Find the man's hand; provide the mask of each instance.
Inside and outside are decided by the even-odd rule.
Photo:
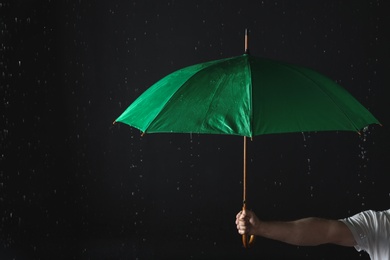
[[[253,212],[249,210],[244,210],[239,212],[236,216],[236,221],[235,221],[237,228],[239,234],[244,235],[257,235],[257,232],[261,222]]]

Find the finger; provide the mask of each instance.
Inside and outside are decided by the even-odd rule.
[[[240,231],[241,230],[240,225],[236,225],[237,230]]]
[[[237,230],[239,234],[241,234],[245,233],[245,229],[244,231],[238,224],[237,226]]]
[[[240,226],[238,228],[238,233],[242,234],[246,234],[248,229],[246,227]]]
[[[246,231],[248,227],[247,227],[246,223],[244,223],[240,222],[237,226],[237,229],[241,230]]]
[[[235,223],[238,224],[241,214],[241,210],[238,214],[237,212]]]
[[[237,224],[241,226],[245,226],[245,227],[249,225],[250,224],[249,222],[249,218],[247,217],[243,218],[238,219],[238,223]]]
[[[241,220],[245,219],[247,216],[245,210],[243,210],[242,213],[239,218]]]

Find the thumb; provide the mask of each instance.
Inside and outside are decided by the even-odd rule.
[[[242,219],[246,217],[248,214],[247,210],[245,209],[243,209],[242,212],[241,217]]]

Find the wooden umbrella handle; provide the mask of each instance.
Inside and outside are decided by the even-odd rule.
[[[242,241],[244,248],[248,248],[252,247],[255,241],[255,235],[249,235],[243,234],[242,237]],[[245,202],[242,209],[244,211],[246,208]]]
[[[255,241],[255,236],[253,235],[242,235],[242,241],[244,248],[248,248],[252,247]]]

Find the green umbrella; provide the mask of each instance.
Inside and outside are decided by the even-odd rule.
[[[147,90],[116,119],[117,122],[123,122],[139,129],[145,133],[188,133],[227,134],[251,137],[256,135],[280,133],[314,131],[328,131],[333,130],[358,131],[369,124],[378,123],[369,111],[365,108],[343,88],[330,79],[310,69],[298,66],[244,54],[240,56],[203,63],[187,67],[174,72],[163,78]]]
[[[307,68],[273,60],[251,56],[247,51],[247,33],[244,41],[246,53],[240,56],[207,62],[190,66],[171,73],[150,87],[123,112],[115,121],[124,123],[139,129],[144,133],[185,133],[224,134],[244,136],[244,156],[243,209],[246,209],[246,138],[264,134],[315,131],[353,131],[358,132],[368,124],[379,124],[378,120],[351,95],[347,91],[332,80],[319,73]],[[243,235],[243,242],[245,247],[249,246],[254,238],[249,242]]]

